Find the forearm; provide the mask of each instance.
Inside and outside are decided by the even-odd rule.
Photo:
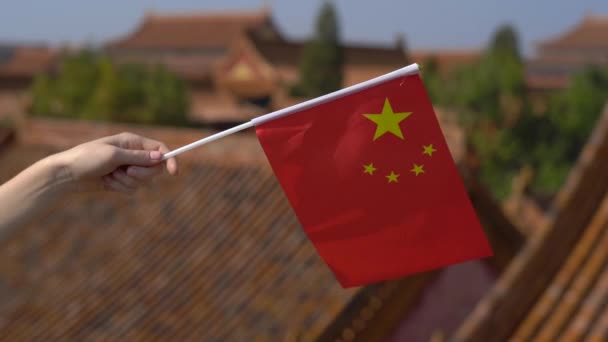
[[[60,197],[64,193],[70,191],[106,190],[130,194],[139,186],[162,172],[162,154],[169,151],[166,144],[130,133],[123,133],[117,135],[106,137],[82,144],[63,152],[48,157],[34,164],[6,183],[0,186],[0,237],[7,234],[12,228],[19,227],[35,217],[44,208]],[[173,157],[166,161],[167,171],[174,176],[177,172],[177,163]]]
[[[66,190],[70,182],[70,174],[55,156],[50,156],[35,163],[6,183],[0,186],[0,237],[9,233],[10,229],[18,227],[24,224],[42,209],[46,207],[54,200]]]

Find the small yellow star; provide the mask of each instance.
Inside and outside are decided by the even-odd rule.
[[[400,175],[395,173],[394,171],[391,171],[391,173],[385,177],[388,179],[388,183],[397,182],[398,182],[398,178]]]
[[[364,173],[366,174],[373,175],[373,173],[377,170],[376,167],[374,167],[373,163],[369,163],[371,164],[363,165],[364,169]]]
[[[414,172],[417,177],[420,174],[425,172],[424,169],[424,165],[420,165],[414,164],[413,168],[409,171]]]
[[[428,146],[423,145],[423,150],[424,148],[423,154],[428,154],[426,155],[432,156],[433,153],[437,151],[433,146],[433,144],[426,145]]]

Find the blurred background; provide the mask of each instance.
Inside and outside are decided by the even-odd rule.
[[[0,17],[0,182],[4,182],[41,157],[95,138],[124,131],[139,133],[177,147],[261,115],[417,63],[449,145],[496,256],[356,289],[342,289],[306,238],[271,171],[252,131],[239,133],[180,156],[181,175],[175,179],[164,178],[130,198],[109,194],[75,194],[58,201],[42,218],[0,240],[0,340],[64,339],[113,340],[405,341],[608,340],[608,32],[608,1],[474,1],[447,3],[424,2],[280,1],[239,0],[223,1],[105,1],[90,5],[66,0],[42,3],[25,1],[6,3]]]

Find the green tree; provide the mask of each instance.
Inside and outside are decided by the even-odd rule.
[[[116,65],[106,57],[96,55],[88,50],[75,55],[65,57],[56,76],[40,75],[35,79],[32,89],[32,114],[47,116],[153,124],[184,125],[187,121],[186,113],[189,107],[186,86],[176,77],[161,66],[151,67],[136,64]]]
[[[602,69],[595,67],[587,67],[573,78],[569,87],[553,96],[550,100],[547,112],[537,120],[542,122],[542,127],[536,134],[536,143],[528,145],[533,147],[531,164],[535,167],[536,173],[532,186],[532,190],[540,194],[546,195],[556,192],[564,181],[569,171],[576,161],[582,148],[587,141],[602,111],[608,100],[608,69]],[[534,132],[524,134],[520,132],[525,125],[520,125],[515,131],[522,143],[529,143]],[[527,141],[522,140],[527,137]]]
[[[527,112],[527,105],[524,70],[519,51],[517,34],[510,26],[502,26],[495,32],[486,50],[477,63],[460,67],[444,77],[439,76],[435,70],[429,73],[428,80],[431,97],[436,104],[457,110],[461,116],[461,121],[471,144],[479,155],[481,162],[481,176],[499,198],[509,193],[510,184],[509,180],[519,169],[517,158],[522,152],[522,146],[509,129]]]
[[[445,80],[440,76],[439,71],[439,67],[437,57],[432,55],[422,61],[421,68],[421,75],[430,98],[433,103],[443,103],[447,102],[443,97],[445,90],[444,84]]]
[[[504,26],[497,30],[486,51],[479,62],[473,65],[463,67],[455,72],[451,77],[455,81],[450,83],[449,90],[452,94],[448,101],[452,101],[455,106],[461,110],[470,124],[498,127],[504,125],[508,125],[516,120],[525,108],[526,99],[524,69],[519,53],[516,33],[510,26]]]
[[[499,28],[494,34],[493,38],[489,47],[489,53],[501,56],[504,56],[504,58],[512,58],[521,62],[521,58],[519,48],[519,40],[516,32],[512,27],[508,25],[504,25]]]
[[[326,1],[323,5],[317,20],[315,37],[305,45],[300,64],[300,81],[293,89],[293,95],[299,96],[314,97],[338,90],[342,87],[343,70],[343,49],[340,42],[338,21],[335,9],[331,1]]]
[[[548,110],[541,113],[533,113],[527,97],[523,63],[521,59],[517,34],[510,26],[503,26],[497,30],[483,55],[478,63],[457,69],[445,77],[439,76],[432,64],[431,70],[424,69],[422,73],[432,98],[436,104],[457,110],[462,116],[463,127],[481,162],[481,178],[498,198],[503,198],[510,193],[512,178],[524,168],[532,170],[533,177],[528,189],[534,197],[548,199],[557,192],[576,160],[608,98],[608,70],[589,67],[574,77],[568,88],[553,95],[549,100]]]

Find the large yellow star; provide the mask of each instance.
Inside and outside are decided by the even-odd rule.
[[[409,171],[414,172],[417,177],[420,174],[425,172],[424,169],[424,165],[420,165],[414,164],[413,168]]]
[[[363,165],[364,169],[364,173],[371,175],[376,171],[376,167],[372,164],[374,163],[369,163],[371,164]]]
[[[385,176],[388,179],[388,183],[397,182],[398,182],[398,177],[401,175],[394,173],[396,172],[392,171],[391,172],[389,175]]]
[[[403,140],[403,135],[399,125],[399,123],[412,114],[411,112],[394,113],[388,98],[386,98],[383,106],[382,113],[378,114],[362,114],[367,118],[377,124],[377,126],[373,140],[376,140],[383,135],[388,132],[393,134]]]

